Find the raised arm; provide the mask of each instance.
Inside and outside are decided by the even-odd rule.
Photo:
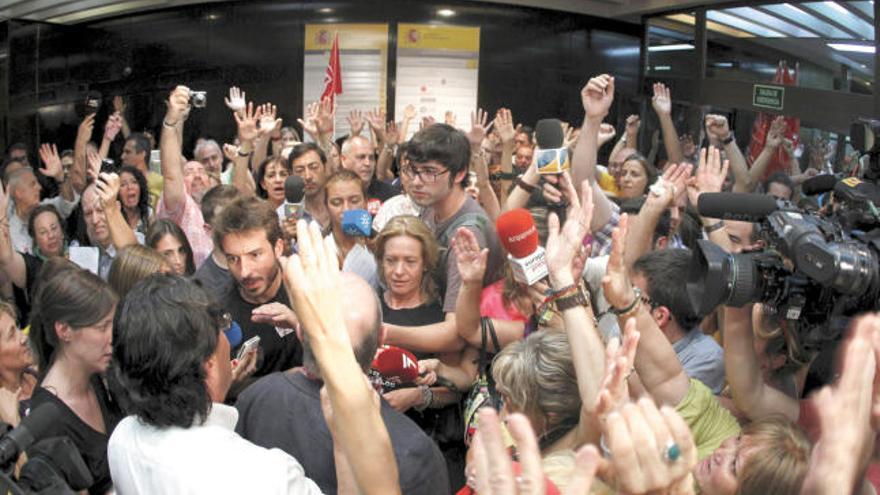
[[[87,146],[93,132],[95,116],[94,114],[88,114],[83,120],[79,126],[75,142],[74,151],[74,163],[69,173],[69,177],[76,193],[81,194],[86,185],[87,156],[86,153]]]
[[[384,133],[385,139],[378,151],[378,155],[376,169],[376,175],[379,180],[388,181],[394,179],[393,167],[394,155],[400,139],[398,124],[392,120],[386,124]]]
[[[99,154],[104,160],[108,155],[110,146],[117,136],[122,128],[122,117],[118,113],[114,113],[109,116],[107,121],[105,124],[105,128],[101,144],[99,150]]]
[[[14,285],[22,289],[27,290],[26,265],[22,254],[14,251],[12,244],[9,228],[9,220],[7,215],[8,209],[8,197],[1,181],[0,184],[0,266]]]
[[[695,175],[688,180],[688,197],[690,202],[695,208],[698,204],[699,196],[704,193],[714,193],[721,192],[723,184],[726,179],[729,166],[729,160],[721,160],[720,151],[713,147],[709,149],[703,148],[700,153],[700,163]],[[700,220],[709,239],[727,251],[732,253],[733,247],[727,234],[723,220],[700,216]]]
[[[581,97],[585,115],[580,137],[576,143],[571,162],[571,173],[574,184],[579,184],[586,180],[590,180],[593,190],[594,210],[590,228],[592,232],[602,229],[612,216],[613,207],[599,186],[596,177],[596,167],[598,148],[598,138],[602,121],[607,114],[614,99],[614,78],[608,75],[601,75],[591,79],[581,91]]]
[[[118,175],[114,173],[101,173],[96,182],[96,188],[100,203],[105,215],[112,242],[116,249],[120,250],[127,246],[137,244],[138,242],[134,232],[125,218],[122,212],[118,199],[120,184],[120,180]]]
[[[736,142],[735,137],[729,126],[727,118],[721,115],[711,114],[706,116],[706,128],[711,144],[725,151],[734,175],[734,181],[733,192],[747,192],[752,190],[751,178],[749,172],[746,161],[741,151]]]
[[[273,133],[280,132],[282,125],[282,119],[276,118],[277,114],[277,107],[269,102],[260,106],[257,112],[256,116],[258,124],[258,137],[252,143],[254,154],[251,163],[251,167],[256,167],[264,161],[268,155]]]
[[[309,340],[323,379],[332,409],[335,436],[347,458],[360,491],[365,494],[400,494],[397,466],[388,432],[380,413],[380,407],[356,360],[339,301],[341,300],[341,277],[335,250],[325,242],[317,224],[308,225],[302,219],[297,225],[299,254],[287,259],[283,264],[286,290]]]
[[[170,95],[167,104],[167,110],[163,122],[160,138],[160,146],[161,168],[164,180],[162,198],[165,207],[169,211],[176,211],[184,204],[186,192],[183,177],[183,166],[181,162],[182,146],[179,136],[190,107],[189,102],[190,89],[184,86],[177,86]]]
[[[641,123],[639,115],[633,114],[628,116],[625,122],[625,137],[626,141],[625,143],[626,147],[637,150],[638,148],[638,136]]]
[[[58,204],[59,213],[66,218],[72,210],[74,205],[69,203],[76,202],[76,196],[69,176],[65,175],[56,144],[42,144],[39,151],[40,158],[45,166],[38,171],[43,175],[54,180],[59,185],[61,197],[68,205]]]
[[[124,99],[121,95],[116,95],[113,99],[114,114],[119,116],[121,131],[124,138],[127,139],[130,134],[131,134],[131,130],[125,116],[126,104]]]
[[[652,106],[658,117],[660,124],[664,146],[666,150],[667,158],[670,163],[679,163],[684,160],[679,138],[673,122],[671,113],[672,107],[671,93],[668,87],[661,83],[654,83],[653,88],[654,94],[652,100]]]
[[[497,113],[494,122],[495,129],[501,140],[502,144],[501,167],[500,192],[501,196],[498,200],[499,204],[504,204],[511,186],[513,177],[513,157],[516,133],[513,122],[514,122],[511,111],[505,108],[500,108]]]
[[[640,332],[640,338],[635,361],[635,368],[644,387],[657,402],[662,404],[677,405],[686,395],[690,386],[689,381],[670,342],[658,327],[649,311],[649,306],[642,303],[640,292],[633,289],[624,262],[625,257],[627,229],[627,215],[623,214],[618,227],[612,234],[612,249],[608,262],[606,275],[603,279],[604,295],[610,304],[619,314],[619,325],[623,328],[629,318],[635,318],[637,327]]]
[[[492,222],[501,214],[501,203],[492,186],[488,166],[487,159],[481,151],[481,144],[493,123],[487,124],[487,113],[479,108],[476,113],[471,112],[471,128],[467,134],[471,149],[469,169],[475,172],[477,179],[477,185],[479,189],[479,201]]]
[[[582,406],[575,448],[587,442],[595,442],[599,436],[593,419],[605,371],[605,349],[596,326],[592,310],[588,305],[589,295],[579,304],[567,304],[562,308],[562,301],[579,297],[579,287],[580,273],[573,273],[574,264],[582,267],[586,254],[582,241],[588,233],[593,208],[591,184],[586,179],[581,185],[580,202],[575,194],[564,225],[560,231],[559,219],[555,213],[551,213],[548,220],[549,233],[546,248],[546,253],[550,284],[559,305],[572,354]],[[582,258],[579,263],[574,262],[578,256]]]
[[[460,338],[456,329],[456,313],[446,313],[445,321],[438,323],[415,327],[409,327],[393,325],[386,325],[386,335],[385,342],[390,345],[402,347],[415,352],[421,352],[440,353],[461,351],[465,345],[465,341]]]

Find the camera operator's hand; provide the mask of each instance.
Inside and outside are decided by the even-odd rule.
[[[167,102],[167,107],[165,119],[165,125],[173,126],[185,121],[188,116],[191,107],[189,102],[190,96],[190,88],[181,85],[176,87],[171,93]]]
[[[604,74],[591,78],[581,91],[582,104],[586,114],[587,118],[601,121],[608,113],[614,98],[615,89],[614,78],[608,74]]]

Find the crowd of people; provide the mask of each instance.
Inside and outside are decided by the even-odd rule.
[[[678,135],[670,90],[657,82],[649,101],[660,125],[651,150],[639,150],[640,116],[629,116],[621,132],[606,120],[615,98],[614,77],[599,74],[582,87],[583,121],[561,128],[571,169],[541,174],[535,132],[502,107],[493,118],[477,109],[466,128],[422,118],[409,106],[401,122],[389,121],[381,109],[338,116],[331,98],[308,105],[299,130],[286,125],[274,104],[256,105],[234,86],[225,100],[238,134],[200,137],[192,150],[185,147],[184,128],[192,110],[190,89],[179,85],[168,94],[161,127],[133,133],[123,97],[113,98],[113,112],[96,135],[96,113],[84,116],[74,143],[41,143],[36,158],[25,144],[10,145],[0,171],[0,419],[13,427],[50,402],[59,411],[49,427],[35,433],[35,443],[68,437],[91,474],[88,480],[66,480],[72,490],[98,494],[171,493],[580,494],[593,493],[818,494],[873,493],[880,482],[875,442],[880,424],[880,315],[855,315],[848,331],[822,351],[805,344],[799,322],[765,301],[699,312],[686,290],[696,242],[706,239],[732,255],[766,248],[757,224],[700,216],[699,196],[723,191],[763,193],[793,204],[810,203],[799,186],[823,167],[799,161],[783,117],[774,120],[755,158],[742,151],[725,116],[708,113],[698,136]],[[540,238],[544,275],[526,282],[504,248],[529,236]],[[513,214],[523,226],[514,235],[499,226]],[[341,118],[348,118],[349,135],[335,136]],[[14,471],[26,469],[30,450],[18,458]],[[301,198],[290,194],[291,178],[299,178]]]

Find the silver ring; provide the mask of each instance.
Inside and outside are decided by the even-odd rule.
[[[681,449],[677,443],[670,439],[667,443],[662,453],[662,457],[664,461],[671,463],[675,462],[680,458],[681,454]]]

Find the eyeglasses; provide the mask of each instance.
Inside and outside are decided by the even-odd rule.
[[[440,171],[419,169],[409,166],[411,167],[404,167],[400,170],[411,180],[417,177],[423,182],[427,184],[435,182],[438,177],[449,172],[449,170],[445,169]]]

